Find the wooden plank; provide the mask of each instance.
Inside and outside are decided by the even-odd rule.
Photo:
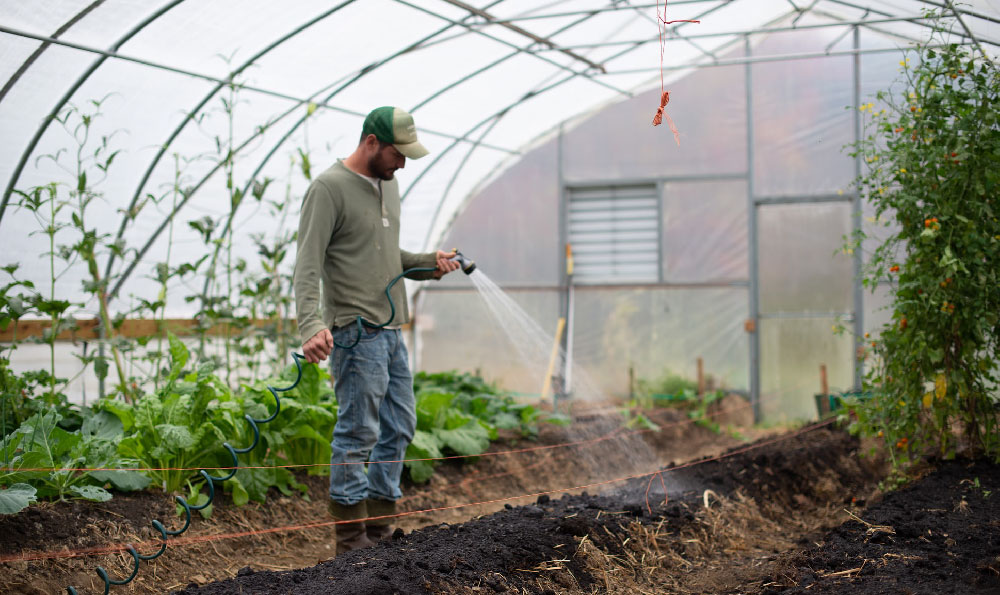
[[[114,333],[114,335],[127,338],[138,338],[158,335],[161,329],[172,332],[178,336],[196,336],[197,320],[170,318],[162,321],[154,319],[126,319]],[[32,337],[43,337],[46,330],[52,326],[49,320],[22,320],[15,326],[13,322],[4,330],[0,332],[0,342],[12,342],[16,334],[17,341]],[[97,319],[77,320],[75,329],[61,331],[57,337],[57,341],[82,341],[97,339]],[[227,323],[219,323],[209,328],[207,334],[214,337],[226,336]],[[268,319],[256,319],[251,321],[252,327],[263,328],[273,325],[275,321]],[[294,332],[296,325],[295,320],[284,320],[282,326]],[[239,333],[239,329],[228,324],[231,334]]]
[[[33,319],[18,321],[16,328],[13,322],[4,330],[0,331],[0,343],[11,343],[16,337],[18,341],[33,337],[43,337],[46,330],[52,326],[49,320]],[[161,321],[156,319],[126,319],[114,334],[118,336],[132,339],[157,336],[161,328]],[[97,319],[76,320],[76,329],[62,331],[57,337],[57,341],[85,341],[97,339]],[[195,336],[198,322],[193,319],[170,318],[162,321],[162,329],[171,332],[180,337]],[[226,337],[227,323],[219,323],[208,329],[207,335],[214,337]],[[276,321],[269,319],[253,319],[250,324],[257,328],[265,328],[274,325]],[[298,324],[292,319],[287,319],[282,322],[282,328],[294,333]],[[231,336],[240,332],[236,326],[229,326]],[[411,324],[406,324],[401,328],[409,329]]]

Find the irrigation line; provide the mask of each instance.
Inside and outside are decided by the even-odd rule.
[[[666,469],[660,469],[592,483],[469,503],[429,508],[386,515],[368,517],[364,519],[337,521],[325,521],[223,534],[216,534],[178,538],[169,541],[173,545],[185,545],[210,542],[275,533],[298,531],[360,521],[380,520],[459,509],[467,507],[502,503],[521,499],[588,489],[646,477],[651,477],[707,463],[721,460],[796,437],[832,424],[836,419],[829,419],[805,427],[793,432],[767,441],[761,442],[712,457],[701,459]],[[150,541],[73,550],[53,550],[30,554],[0,556],[0,563],[72,558],[132,551],[140,547],[154,547],[166,545],[166,540]]]
[[[314,463],[279,465],[199,467],[173,468],[124,467],[108,468],[104,467],[94,468],[36,468],[6,469],[10,471],[19,473],[40,472],[84,472],[107,471],[201,471],[227,471],[235,468],[248,469],[290,469],[358,465],[443,461],[492,456],[499,456],[585,445],[605,441],[613,438],[654,431],[646,428],[622,432],[622,428],[617,428],[599,437],[570,442],[502,451],[480,453],[476,455],[456,455],[428,458],[416,458],[396,460],[337,463]],[[660,426],[661,429],[697,423],[698,419],[687,419]],[[714,416],[736,412],[751,407],[749,403],[713,413]]]

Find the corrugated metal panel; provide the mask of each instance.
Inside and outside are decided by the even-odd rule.
[[[660,224],[659,201],[655,185],[635,186],[608,186],[585,188],[570,188],[569,194],[568,235],[574,251],[574,277],[577,282],[590,283],[652,282],[659,281]]]

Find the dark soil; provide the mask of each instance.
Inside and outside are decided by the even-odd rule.
[[[647,528],[669,527],[669,534],[653,536],[669,548],[671,535],[681,548],[684,535],[703,526],[705,516],[698,512],[707,503],[732,496],[768,503],[769,508],[787,511],[848,502],[868,492],[873,471],[857,463],[857,441],[842,432],[819,429],[789,439],[767,441],[753,449],[740,448],[725,458],[674,469],[663,474],[671,499],[665,503],[659,477],[634,479],[613,493],[598,495],[570,495],[554,500],[543,494],[534,505],[513,507],[479,519],[455,525],[444,524],[403,535],[398,531],[391,542],[349,553],[313,567],[289,572],[255,572],[248,569],[234,579],[181,591],[186,594],[285,593],[363,594],[456,592],[605,592],[610,583],[606,570],[599,576],[588,556],[580,555],[584,545],[597,547],[604,556],[620,560],[635,556],[627,542]]]
[[[407,531],[448,523],[456,524],[504,509],[504,503],[529,504],[536,498],[520,496],[607,480],[655,468],[656,461],[683,461],[720,452],[746,440],[736,435],[715,433],[692,422],[683,411],[664,409],[648,413],[662,428],[657,432],[626,431],[616,407],[599,405],[604,409],[579,411],[570,427],[543,425],[539,437],[527,440],[511,432],[490,448],[495,451],[513,451],[501,456],[486,456],[464,463],[457,461],[444,461],[427,484],[406,484],[400,506],[402,511],[418,511],[400,518],[398,525]],[[101,592],[104,585],[95,572],[98,565],[107,569],[113,579],[125,579],[132,567],[130,557],[122,552],[92,555],[86,551],[158,539],[149,522],[156,518],[172,529],[180,526],[172,497],[161,492],[117,494],[112,500],[101,504],[79,501],[39,503],[18,514],[0,516],[0,556],[11,558],[0,563],[0,592],[29,595],[64,592],[67,585],[74,585],[81,594]],[[138,576],[126,587],[115,587],[111,592],[168,593],[190,583],[203,584],[234,576],[245,566],[258,570],[291,570],[326,560],[333,555],[334,529],[329,526],[325,503],[328,480],[325,476],[298,475],[297,480],[309,486],[308,498],[271,493],[267,503],[233,507],[227,494],[217,497],[211,519],[196,516],[184,537],[213,539],[207,542],[173,543],[162,557],[141,564]],[[721,423],[747,424],[750,418],[747,403],[735,395],[725,406],[731,412],[715,419]],[[305,530],[252,534],[262,529],[317,524]],[[775,430],[744,429],[745,436],[774,434]],[[577,446],[536,450],[521,449],[577,442]],[[157,551],[154,545],[140,548],[147,555]],[[251,535],[213,538],[246,533]]]
[[[821,545],[791,556],[780,568],[771,585],[761,586],[761,593],[882,594],[1000,594],[1000,466],[987,462],[953,462],[941,462],[935,471],[904,489],[887,494],[882,501],[859,513],[857,520],[849,520],[826,536]]]
[[[886,470],[878,461],[860,457],[858,441],[843,432],[824,428],[785,436],[745,428],[746,435],[764,437],[749,445],[734,432],[718,434],[691,423],[683,411],[667,410],[650,414],[661,427],[659,432],[625,432],[618,417],[603,410],[577,415],[571,430],[547,426],[536,442],[512,436],[492,448],[519,452],[481,457],[473,464],[442,462],[429,484],[406,486],[399,529],[391,541],[332,559],[333,528],[326,524],[305,530],[238,536],[232,534],[325,521],[326,477],[299,476],[310,487],[309,498],[275,496],[266,504],[233,508],[227,497],[221,498],[211,519],[196,518],[188,534],[213,539],[205,543],[175,544],[159,559],[143,565],[136,580],[111,592],[207,594],[234,593],[538,593],[646,593],[775,595],[779,593],[895,594],[1000,593],[1000,466],[989,463],[936,462],[922,479],[883,497],[876,486]],[[33,555],[155,539],[148,522],[155,517],[174,527],[173,500],[162,493],[122,494],[103,504],[80,502],[43,503],[16,515],[0,517],[0,556],[24,556],[0,564],[0,592],[17,594],[60,593],[71,583],[84,594],[103,590],[94,570],[100,564],[121,579],[131,566],[126,554],[31,560]],[[580,441],[576,447],[523,451],[519,448]],[[651,477],[647,472],[668,460],[679,461]],[[589,493],[566,487],[591,484]]]

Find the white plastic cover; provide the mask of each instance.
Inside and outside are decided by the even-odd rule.
[[[662,286],[652,291],[661,300],[694,308],[685,324],[661,323],[689,355],[702,352],[733,387],[745,388],[747,375],[731,355],[749,347],[741,330],[749,278],[746,194],[791,198],[845,190],[855,170],[840,148],[852,139],[852,23],[862,22],[861,49],[889,51],[861,56],[863,97],[893,80],[900,48],[928,34],[920,12],[939,3],[920,0],[772,2],[697,0],[669,4],[666,18],[702,21],[671,24],[661,57],[656,12],[663,4],[592,0],[471,0],[344,0],[336,2],[245,0],[2,0],[0,9],[0,181],[4,193],[0,207],[0,264],[21,262],[19,274],[47,288],[49,281],[43,223],[18,206],[19,192],[56,181],[65,190],[74,185],[71,132],[47,118],[72,106],[89,113],[101,106],[89,139],[120,151],[106,177],[89,177],[100,197],[87,208],[86,220],[113,241],[120,235],[126,252],[108,268],[116,289],[111,308],[118,314],[160,291],[150,278],[158,262],[195,262],[210,250],[190,223],[208,217],[220,233],[226,224],[234,229],[234,251],[257,270],[253,234],[279,234],[295,228],[296,206],[309,180],[300,172],[304,154],[316,173],[355,148],[364,113],[385,103],[411,109],[430,155],[398,172],[404,196],[403,245],[412,251],[459,245],[501,284],[549,289],[544,316],[557,316],[564,236],[562,190],[566,184],[654,180],[662,189]],[[843,266],[832,259],[825,266],[831,289],[816,297],[779,296],[784,279],[761,278],[761,306],[780,302],[782,310],[851,309],[844,297]],[[972,0],[951,24],[958,38],[996,56],[1000,10],[994,0]],[[656,319],[659,305],[621,290],[627,298],[599,291],[581,298],[581,307],[600,317],[623,299],[651,309],[634,320]],[[84,266],[77,262],[57,271],[56,294],[74,302],[86,302]],[[169,287],[167,316],[190,317],[195,307],[182,298],[201,291],[205,279],[188,278]],[[836,214],[803,216],[824,233],[814,252],[826,250],[845,223],[842,205]],[[780,256],[796,248],[778,237],[761,244],[761,272],[785,270]],[[666,111],[680,129],[680,148],[666,127],[649,126],[659,101],[661,76],[672,97]],[[234,189],[273,180],[259,200],[249,197],[233,210],[225,173],[231,152]],[[728,314],[715,328],[732,329],[731,336],[697,330],[714,302]],[[635,356],[639,366],[691,366],[671,359],[672,348]],[[815,283],[823,274],[801,272],[788,262],[789,286]],[[779,341],[795,326],[811,338],[820,326],[783,318]],[[607,354],[578,333],[580,359]],[[468,362],[445,357],[423,360],[430,366],[469,368]],[[289,203],[293,210],[284,220],[272,216],[267,202]],[[750,88],[753,118],[747,119],[746,61],[752,61]],[[608,390],[621,391],[619,365],[604,382]],[[843,347],[831,344],[818,359],[842,357]],[[75,314],[92,318],[97,307],[91,300]],[[851,376],[831,374],[833,385],[846,388]],[[447,297],[428,291],[427,308]],[[771,340],[762,341],[762,362],[768,361]],[[73,243],[73,230],[65,230],[57,242]],[[752,56],[744,56],[744,38],[750,41]],[[700,291],[721,296],[699,301]],[[463,283],[451,278],[437,289]]]

